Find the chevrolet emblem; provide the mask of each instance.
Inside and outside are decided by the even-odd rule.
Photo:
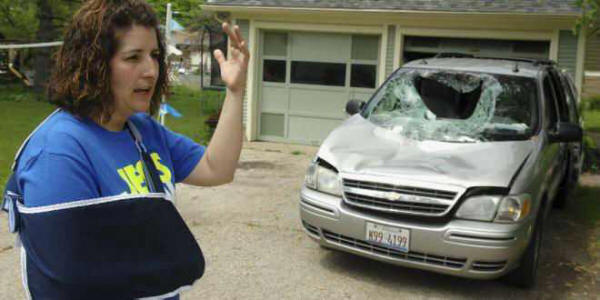
[[[401,199],[402,197],[402,195],[398,193],[394,192],[383,192],[382,194],[382,198],[384,198],[390,201],[397,201]]]

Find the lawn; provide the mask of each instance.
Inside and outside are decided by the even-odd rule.
[[[168,114],[165,119],[165,125],[172,130],[185,135],[193,139],[197,142],[206,145],[210,139],[210,130],[204,123],[208,117],[218,111],[224,98],[224,92],[207,90],[204,91],[181,86],[175,86],[172,90],[172,94],[167,102],[183,114],[183,118],[175,118]]]
[[[3,140],[0,144],[0,189],[2,191],[10,173],[10,168],[15,154],[22,142],[29,134],[55,107],[43,101],[34,100],[35,94],[18,86],[0,86],[0,104],[2,108],[0,112],[0,136]],[[172,130],[183,134],[202,144],[206,144],[210,138],[209,131],[204,122],[210,114],[215,112],[221,104],[224,96],[223,92],[196,90],[177,86],[172,89],[173,94],[167,102],[184,115],[179,120],[170,115],[166,115],[165,125]]]

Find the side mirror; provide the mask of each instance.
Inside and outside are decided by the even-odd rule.
[[[583,137],[583,132],[582,128],[578,125],[572,123],[564,122],[558,122],[556,131],[549,133],[549,141],[553,143],[556,142],[570,143],[571,142],[580,142]]]
[[[364,106],[365,102],[364,101],[356,100],[351,100],[347,102],[345,110],[347,114],[352,115],[353,115],[361,111]]]

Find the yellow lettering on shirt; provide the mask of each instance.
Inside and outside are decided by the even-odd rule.
[[[161,158],[160,157],[158,153],[155,152],[150,155],[158,171],[161,172],[160,178],[161,182],[166,183],[171,182],[172,175],[168,167],[160,163]]]
[[[131,194],[136,194],[137,191],[136,190],[133,184],[129,179],[123,167],[122,169],[118,169],[117,171],[119,175],[127,184],[129,188]]]
[[[144,169],[141,159],[134,164],[131,164],[117,170],[119,175],[126,183],[129,189],[130,194],[138,194],[149,193],[149,189],[146,183]],[[152,160],[157,169],[160,173],[160,179],[162,183],[171,183],[172,173],[169,168],[161,163],[161,159],[158,153],[155,152],[150,154]]]
[[[128,165],[118,170],[118,171],[122,178],[125,177],[120,174],[124,174],[127,179],[126,181],[130,189],[130,194],[140,194],[149,192],[148,188],[145,183],[145,178],[143,168],[140,160],[135,164],[135,168],[133,165]]]

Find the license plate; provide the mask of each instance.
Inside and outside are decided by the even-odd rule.
[[[367,222],[366,223],[366,240],[370,242],[375,243],[380,245],[398,250],[402,252],[409,252],[410,238],[410,231],[406,229],[388,226]]]

